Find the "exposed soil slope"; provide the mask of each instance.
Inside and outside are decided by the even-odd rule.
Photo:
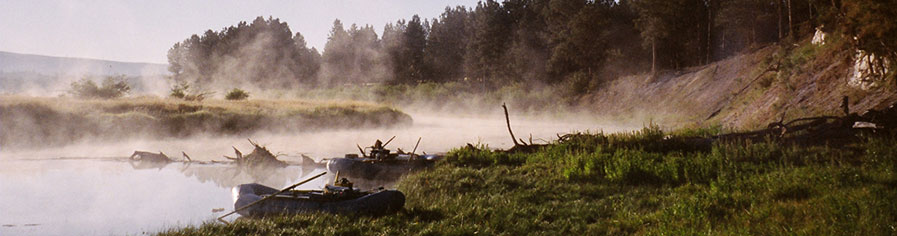
[[[774,45],[707,65],[676,71],[663,71],[654,76],[644,75],[624,77],[610,83],[603,89],[590,95],[587,99],[599,110],[620,119],[652,121],[668,127],[718,125],[728,129],[747,129],[764,127],[770,122],[801,117],[825,115],[844,115],[841,106],[843,96],[849,97],[850,111],[861,114],[871,109],[880,109],[897,102],[897,95],[892,85],[883,83],[869,88],[849,84],[853,72],[853,52],[840,44],[814,45],[807,39],[798,44],[788,45]]]

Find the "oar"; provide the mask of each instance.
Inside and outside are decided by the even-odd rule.
[[[419,137],[415,146],[411,153],[411,154],[409,158],[409,160],[415,160],[414,153],[415,153],[418,146],[420,142],[422,137]]]
[[[363,148],[361,147],[359,146],[361,145],[356,144],[359,150],[362,155],[363,158],[366,158],[367,157],[365,153]]]
[[[224,220],[223,219],[223,218],[228,216],[239,211],[267,200],[274,197],[279,194],[286,192],[292,189],[317,178],[326,174],[328,172],[324,172],[303,181],[290,186],[279,191],[275,193],[265,197],[261,199],[239,208],[232,211],[218,218],[218,220],[225,223],[226,224],[228,224],[228,222]]]
[[[397,136],[394,136],[387,141],[387,142],[382,145],[382,147],[386,148],[385,147]]]

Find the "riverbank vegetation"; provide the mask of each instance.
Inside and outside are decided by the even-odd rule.
[[[4,131],[0,135],[0,144],[5,148],[63,144],[90,139],[101,139],[110,140],[135,137],[163,138],[172,137],[176,138],[207,134],[214,135],[244,135],[262,131],[269,132],[298,132],[328,129],[399,126],[412,124],[410,116],[394,108],[371,103],[352,101],[280,100],[250,100],[236,101],[218,100],[190,101],[149,97],[113,99],[90,99],[2,96],[0,100],[0,127]]]
[[[897,134],[864,135],[855,143],[831,145],[825,143],[809,145],[787,144],[773,137],[760,141],[720,141],[707,145],[678,137],[699,135],[706,137],[717,130],[687,130],[668,133],[656,127],[649,127],[636,132],[615,134],[571,134],[532,153],[510,153],[491,150],[485,145],[472,145],[454,150],[433,169],[409,175],[400,180],[397,188],[407,195],[406,209],[396,214],[380,217],[314,214],[242,220],[229,225],[211,223],[166,231],[162,235],[333,234],[446,234],[450,235],[495,234],[574,234],[593,235],[616,234],[664,234],[785,235],[796,234],[829,235],[857,234],[866,235],[888,235],[897,232],[897,181]]]

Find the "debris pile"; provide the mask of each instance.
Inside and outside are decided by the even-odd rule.
[[[872,134],[886,134],[897,130],[897,108],[894,104],[883,110],[871,110],[861,115],[854,113],[849,113],[848,103],[845,96],[842,106],[844,110],[844,116],[821,116],[795,119],[787,122],[782,119],[771,123],[764,129],[754,131],[725,134],[714,136],[713,139],[720,140],[752,140],[757,141],[770,138],[778,139],[787,143],[804,144],[830,143],[834,142],[847,143],[859,141],[861,133]]]
[[[287,166],[287,163],[283,161],[277,159],[275,155],[270,152],[267,148],[256,143],[251,140],[248,141],[254,146],[254,150],[248,155],[243,155],[237,148],[233,147],[236,157],[232,157],[224,156],[224,157],[233,161],[238,165],[242,166],[251,167],[283,167]]]

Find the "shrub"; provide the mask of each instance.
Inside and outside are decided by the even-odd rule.
[[[171,88],[169,96],[175,98],[177,98],[189,101],[200,101],[204,100],[206,96],[213,94],[212,92],[198,91],[191,91],[190,87],[191,87],[189,83],[185,82],[181,82],[176,84]]]
[[[225,97],[228,100],[244,100],[248,98],[249,97],[249,93],[243,90],[238,88],[231,89],[233,90],[228,91]]]
[[[187,95],[187,90],[188,90],[190,86],[186,82],[182,82],[182,83],[177,84],[172,87],[169,95],[170,97],[184,99]]]
[[[91,78],[87,77],[83,78],[80,80],[71,84],[71,90],[68,92],[79,98],[104,98],[102,99],[118,98],[123,96],[130,92],[130,85],[126,82],[127,78],[123,75],[118,75],[116,76],[108,76],[104,78],[101,86],[98,86]]]

